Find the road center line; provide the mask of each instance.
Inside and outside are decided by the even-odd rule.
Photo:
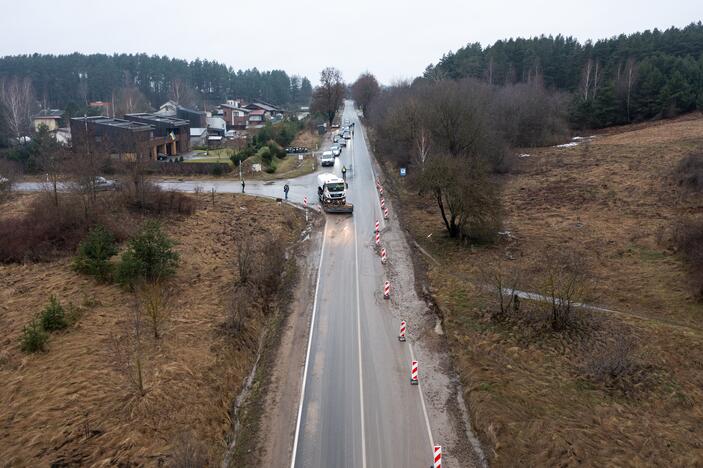
[[[366,453],[365,430],[364,401],[363,392],[364,392],[363,383],[362,355],[361,340],[360,302],[359,275],[358,237],[356,217],[353,217],[352,220],[354,228],[355,250],[355,270],[357,321],[357,334],[358,356],[359,388],[361,415],[361,426],[362,458],[362,467],[366,468]],[[351,144],[352,156],[352,168],[355,164],[355,146],[352,138]]]
[[[310,324],[310,328],[305,362],[300,396],[300,400],[297,419],[293,450],[291,461],[291,468],[295,467],[301,422],[305,395],[306,383],[308,372],[310,354],[316,316],[319,289],[321,273],[321,269],[323,264],[325,246],[327,234],[327,224],[325,219],[325,223],[323,227],[323,237],[317,276],[314,299],[312,316]]]
[[[362,467],[366,468],[366,454],[365,431],[364,400],[364,394],[362,362],[361,334],[360,305],[359,276],[358,238],[356,220],[354,220],[355,253],[356,293],[357,319],[357,333],[358,355],[359,388],[361,415],[361,426],[362,458]]]

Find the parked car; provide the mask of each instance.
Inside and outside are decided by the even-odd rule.
[[[338,143],[340,139],[341,138],[339,134],[335,134],[333,137],[333,141],[334,143]]]
[[[344,132],[343,137],[346,141],[347,140],[351,139],[351,135],[349,131],[345,131],[347,132]]]
[[[337,143],[342,147],[346,147],[347,145],[347,141],[343,138]]]
[[[321,156],[320,158],[320,162],[321,166],[334,166],[335,158],[334,160],[335,157],[332,151],[324,151]]]
[[[95,189],[99,191],[106,190],[110,190],[116,188],[116,184],[114,180],[109,180],[101,176],[99,176],[95,178]]]
[[[340,146],[337,144],[330,146],[330,149],[334,156],[337,157],[341,155],[341,146]]]

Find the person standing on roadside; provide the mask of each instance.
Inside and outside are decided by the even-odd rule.
[[[346,173],[347,171],[346,166],[343,165],[342,170],[341,168],[343,179],[346,180]]]
[[[242,193],[245,193],[245,182],[243,178],[241,181]]]
[[[285,184],[283,189],[284,191],[286,201],[288,199],[289,185],[287,184]]]

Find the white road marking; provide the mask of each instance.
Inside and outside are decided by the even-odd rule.
[[[359,384],[361,415],[361,429],[362,435],[361,439],[362,443],[362,467],[366,468],[366,453],[365,430],[364,402],[363,391],[362,351],[361,344],[360,302],[359,281],[359,270],[358,247],[358,238],[356,222],[354,219],[355,255],[356,285],[357,325],[358,350]]]
[[[358,352],[359,383],[361,415],[362,467],[366,468],[366,453],[365,430],[364,402],[363,393],[363,379],[362,360],[360,310],[359,272],[358,242],[358,238],[356,218],[353,217],[355,248],[356,297],[357,313],[357,330]],[[352,152],[352,168],[355,163],[354,156],[354,144],[352,140],[351,146]]]
[[[430,444],[430,446],[434,446],[434,443],[431,428],[424,398],[424,394],[422,390],[422,385],[420,380],[418,380],[418,390],[420,394],[421,404],[423,412]],[[411,360],[415,360],[412,344],[409,343],[409,348],[411,356]]]
[[[321,272],[324,256],[324,251],[327,235],[326,224],[326,220],[323,229],[323,240],[318,268],[312,315],[310,327],[308,343],[304,368],[299,407],[296,426],[293,451],[291,461],[291,468],[295,467],[302,415],[305,393],[311,347],[317,309],[318,294],[319,290]]]

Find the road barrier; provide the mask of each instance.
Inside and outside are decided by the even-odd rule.
[[[380,256],[381,254],[381,260],[382,264],[385,264],[387,260],[386,248],[382,248],[381,251]]]
[[[384,208],[384,219],[386,219],[386,221],[389,217],[389,213],[388,208]]]
[[[380,230],[380,224],[378,220],[376,220],[375,223],[375,231],[377,234]]]
[[[410,381],[411,385],[416,385],[419,383],[418,380],[418,361],[413,360],[411,364],[411,376]]]
[[[437,445],[434,445],[434,468],[441,468],[441,460],[442,450],[441,446]]]
[[[383,187],[381,186],[379,186],[379,192],[382,196],[383,194]]]
[[[406,341],[406,321],[402,320],[400,324],[400,327],[398,339],[399,341],[404,342]]]
[[[384,208],[385,206],[385,202],[384,198],[380,198],[380,202],[381,208]]]
[[[377,232],[375,234],[375,242],[378,247],[380,244],[380,234],[381,233]]]
[[[384,284],[384,299],[389,299],[390,297],[390,283],[389,281],[385,281]]]
[[[308,206],[308,200],[306,195],[304,198],[304,207],[307,208]]]

